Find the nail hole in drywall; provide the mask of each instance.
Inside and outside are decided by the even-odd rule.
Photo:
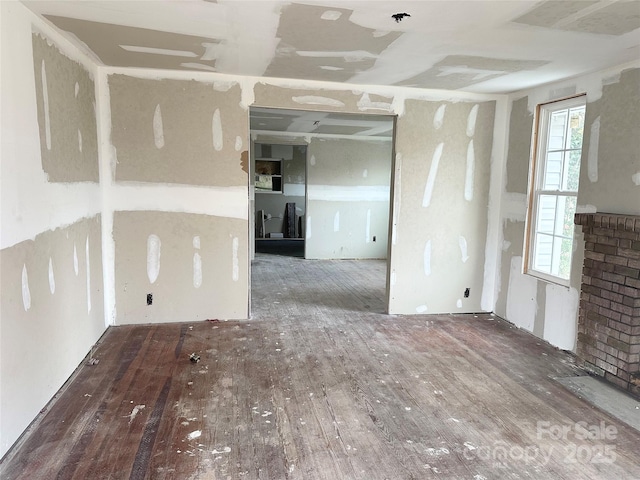
[[[148,295],[147,293],[147,305],[152,305],[153,301],[153,296],[150,292]]]

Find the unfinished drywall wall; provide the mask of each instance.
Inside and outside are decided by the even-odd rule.
[[[118,324],[172,322],[212,319],[247,319],[248,264],[247,220],[183,213],[144,211],[118,211],[114,217],[116,303]]]
[[[256,236],[267,236],[271,233],[283,233],[283,220],[285,213],[286,203],[296,203],[296,215],[304,218],[306,197],[306,145],[292,145],[272,143],[254,143],[255,157],[259,159],[281,159],[281,192],[275,193],[263,192],[256,188],[255,197],[255,212],[262,210],[267,217],[264,224],[264,232],[256,231]],[[262,225],[258,223],[257,228]],[[261,174],[256,171],[256,175]]]
[[[305,230],[306,246],[305,257],[310,259],[331,258],[386,258],[388,241],[390,189],[392,156],[392,140],[367,140],[339,138],[313,138],[309,144],[308,161],[308,200]]]
[[[6,452],[79,364],[105,329],[104,322],[101,244],[101,198],[97,173],[95,98],[93,82],[95,67],[60,35],[26,9],[20,2],[0,2],[1,87],[0,146],[0,216],[2,220],[0,254],[1,293],[0,298],[0,457]],[[43,118],[42,87],[47,84],[51,150],[47,149]],[[42,84],[43,60],[46,82]],[[82,137],[82,153],[80,149],[78,130]]]
[[[129,181],[214,186],[246,186],[248,169],[246,158],[242,169],[243,155],[247,155],[247,110],[240,107],[241,91],[237,83],[198,82],[189,80],[147,79],[118,74],[108,76],[111,106],[111,139],[117,155],[115,178],[117,182]]]
[[[392,265],[390,310],[402,313],[437,313],[457,311],[472,312],[481,310],[481,300],[488,219],[489,191],[495,108],[495,102],[446,102],[411,100],[405,102],[405,113],[398,118],[396,132],[396,172],[395,194],[394,231],[392,235]]]
[[[26,240],[13,246],[0,250],[0,258],[2,285],[2,299],[0,303],[1,329],[0,364],[2,365],[0,407],[2,430],[2,453],[12,444],[63,384],[104,331],[100,216],[82,220],[68,227],[42,233],[33,240]]]
[[[40,33],[34,33],[32,37],[33,53],[33,66],[35,74],[35,84],[42,165],[50,182],[98,181],[98,163],[95,88],[91,75],[81,64],[63,55],[57,47]]]
[[[563,349],[574,350],[577,336],[577,320],[581,274],[584,255],[584,246],[580,229],[574,232],[574,240],[570,286],[565,287],[546,282],[523,273],[523,252],[525,240],[525,221],[527,209],[527,185],[529,176],[533,118],[536,105],[575,94],[586,93],[587,102],[578,198],[578,211],[636,214],[640,213],[640,151],[637,140],[640,135],[640,111],[636,108],[640,101],[640,67],[629,65],[512,95],[505,187],[502,197],[502,240],[501,244],[499,292],[496,303],[496,313],[519,326]]]

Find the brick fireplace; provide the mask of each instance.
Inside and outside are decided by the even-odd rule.
[[[635,395],[640,396],[640,216],[595,213],[595,214],[575,214],[575,224],[581,225],[584,234],[585,250],[580,301],[577,352],[579,362],[592,373],[602,377]]]

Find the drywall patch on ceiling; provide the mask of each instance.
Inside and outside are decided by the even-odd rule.
[[[126,67],[157,68],[177,70],[190,70],[195,68],[205,70],[215,70],[215,59],[211,56],[212,46],[220,43],[219,39],[185,35],[148,29],[131,27],[51,15],[44,16],[59,28],[72,34],[87,45],[104,64],[114,66]],[[184,57],[199,58],[199,62],[185,62]]]
[[[523,24],[542,27],[552,28],[558,21],[575,14],[586,8],[598,3],[599,0],[553,0],[540,3],[523,15],[513,20],[513,22]]]
[[[620,36],[639,28],[640,28],[640,3],[637,1],[619,1],[578,19],[575,21],[563,27],[563,29],[580,32]]]
[[[561,1],[556,0],[545,2],[535,7],[524,15],[515,19],[513,22],[552,29],[587,33],[620,36],[640,28],[640,4],[637,0],[627,1],[617,1],[612,3],[595,1]]]
[[[415,87],[446,89],[451,90],[464,88],[471,85],[513,73],[536,69],[550,63],[543,60],[523,60],[457,55],[450,55],[423,72],[408,79],[396,83],[396,85]]]
[[[323,80],[340,81],[347,81],[356,74],[373,67],[378,56],[394,41],[400,36],[401,32],[395,32],[382,36],[375,36],[375,30],[360,26],[350,21],[352,10],[346,9],[333,9],[327,12],[326,7],[295,4],[291,4],[282,9],[277,35],[280,40],[274,59],[267,69],[264,75],[272,77]]]

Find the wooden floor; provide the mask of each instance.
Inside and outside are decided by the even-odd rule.
[[[0,470],[1,479],[375,479],[640,479],[640,433],[582,401],[553,379],[580,374],[568,355],[490,315],[388,316],[384,312],[384,261],[308,261],[280,256],[259,255],[253,266],[253,320],[240,322],[207,322],[110,328],[94,355],[101,361],[95,366],[84,365],[14,452],[7,456]],[[188,360],[191,352],[201,356],[197,364]]]

